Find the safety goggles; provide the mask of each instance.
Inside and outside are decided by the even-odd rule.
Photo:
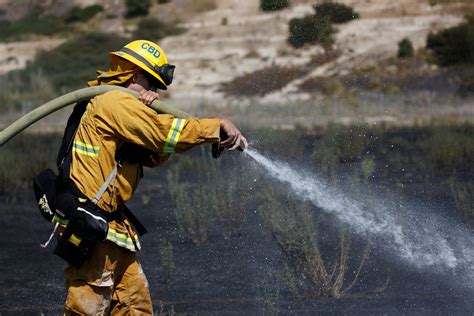
[[[155,66],[152,68],[160,77],[164,81],[166,85],[170,85],[172,83],[175,66],[170,64],[165,64],[161,66]]]

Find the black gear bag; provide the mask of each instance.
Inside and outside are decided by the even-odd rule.
[[[108,222],[121,218],[127,218],[134,227],[139,235],[144,235],[147,231],[134,215],[124,206],[114,213],[105,212],[96,205],[110,183],[116,176],[121,165],[119,161],[92,201],[88,200],[86,196],[79,191],[69,177],[69,170],[72,158],[71,149],[75,134],[86,108],[88,101],[76,103],[72,113],[68,120],[57,157],[57,165],[59,172],[57,176],[52,169],[42,170],[33,180],[33,187],[40,212],[47,221],[55,223],[55,227],[48,241],[41,246],[47,247],[60,224],[65,226],[65,229],[59,238],[54,253],[72,265],[78,268],[88,259],[94,246],[99,242],[106,240],[108,232]]]

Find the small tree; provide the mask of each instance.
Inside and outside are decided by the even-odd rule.
[[[413,46],[411,42],[408,38],[403,38],[398,44],[398,52],[397,56],[400,58],[408,58],[413,56],[414,55],[414,51]]]
[[[306,43],[311,43],[313,44],[318,43],[328,50],[334,42],[333,36],[336,31],[327,17],[318,17],[314,15],[307,15],[302,18],[294,18],[289,21],[289,31],[290,35],[288,41],[293,47],[297,48],[301,47]]]
[[[133,38],[145,39],[153,41],[156,41],[165,37],[173,35],[178,35],[184,33],[187,29],[168,24],[163,23],[152,17],[148,17],[141,20],[139,22],[136,29],[133,34]]]
[[[426,47],[433,52],[437,65],[446,66],[457,64],[466,64],[464,63],[474,64],[474,18],[468,17],[466,22],[454,27],[444,29],[436,33],[430,33],[427,38],[427,42]]]
[[[86,22],[96,16],[98,13],[103,11],[103,7],[100,5],[91,5],[84,8],[82,8],[78,6],[73,6],[63,17],[63,18],[66,23],[85,22]]]
[[[358,18],[361,16],[356,12],[354,11],[352,7],[339,3],[325,2],[318,5],[314,5],[313,7],[315,11],[317,16],[322,17],[326,17],[333,23],[344,23]]]
[[[261,0],[260,3],[260,9],[263,11],[274,11],[283,9],[289,6],[289,1],[287,0]]]
[[[126,0],[125,2],[127,10],[126,13],[126,17],[130,18],[131,17],[142,16],[146,16],[148,13],[150,5],[150,0]]]

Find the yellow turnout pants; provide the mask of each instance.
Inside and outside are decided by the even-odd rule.
[[[152,305],[148,287],[148,283],[135,253],[120,247],[110,241],[99,243],[94,249],[91,257],[78,269],[71,266],[65,269],[65,274],[67,297],[65,304],[64,315],[153,315]]]

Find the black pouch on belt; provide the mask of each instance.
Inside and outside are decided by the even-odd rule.
[[[89,258],[93,248],[97,243],[105,240],[108,232],[108,221],[106,217],[95,205],[88,203],[82,203],[79,207],[70,214],[69,222],[65,230],[59,239],[56,247],[54,253],[72,265],[78,268]]]

